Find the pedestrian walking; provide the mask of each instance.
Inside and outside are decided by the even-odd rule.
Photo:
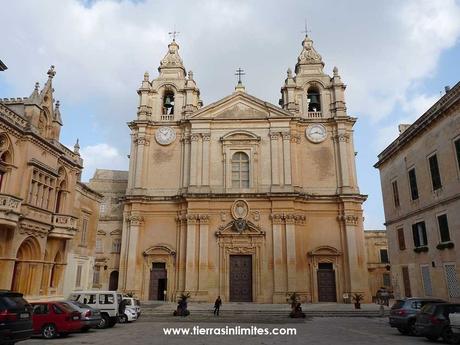
[[[222,304],[222,301],[219,295],[215,302],[214,307],[214,315],[220,316],[219,315],[219,311]]]

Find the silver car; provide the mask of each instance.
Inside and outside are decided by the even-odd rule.
[[[91,328],[96,328],[100,323],[102,319],[101,316],[100,311],[80,302],[76,301],[64,301],[60,303],[63,303],[69,305],[74,309],[78,310],[81,315],[81,321],[83,325],[82,331],[87,331]]]

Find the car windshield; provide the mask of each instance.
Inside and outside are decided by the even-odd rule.
[[[2,296],[0,299],[0,304],[5,306],[3,307],[5,308],[22,308],[28,305],[28,303],[25,299],[20,296],[16,296],[12,294],[11,296]]]
[[[76,308],[72,306],[72,304],[64,302],[58,302],[60,303],[56,303],[59,307],[60,308],[64,310],[66,312],[72,312],[77,310]]]
[[[132,304],[132,303],[131,299],[126,299],[124,300],[126,304],[126,306],[131,306]]]
[[[395,302],[391,308],[392,309],[400,309],[404,306],[405,302],[404,300],[399,300],[395,301]]]
[[[68,299],[68,300],[72,301],[76,301],[78,300],[80,295],[78,294],[71,294]]]

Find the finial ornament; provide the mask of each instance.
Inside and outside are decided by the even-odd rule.
[[[58,109],[59,109],[60,105],[60,101],[58,99],[55,104],[55,108]]]
[[[193,72],[194,71],[190,70],[188,72],[188,78],[189,80],[193,80]]]
[[[55,66],[53,65],[51,65],[50,68],[47,73],[50,79],[52,79],[56,74],[55,69],[54,71]]]
[[[307,20],[305,17],[305,27],[304,31],[300,31],[303,33],[305,33],[305,37],[308,37],[308,33],[312,31],[308,30],[308,27]]]
[[[287,73],[287,78],[292,78],[292,72],[291,68],[288,68]]]
[[[39,89],[39,82],[36,82],[35,85],[34,89],[36,90],[34,91],[38,91]]]
[[[172,38],[174,42],[176,37],[176,36],[181,33],[177,31],[176,32],[175,25],[173,31],[168,33]]]
[[[322,63],[322,58],[320,54],[314,49],[313,44],[313,42],[307,35],[304,40],[302,42],[303,49],[298,58],[298,63],[318,62]]]
[[[238,77],[238,84],[242,84],[242,82],[241,78],[244,74],[245,76],[244,70],[240,68],[239,67],[236,71],[235,75],[239,76]]]
[[[79,143],[79,139],[77,137],[77,140],[74,146],[74,152],[75,154],[79,154],[80,147]]]
[[[148,82],[149,80],[149,73],[146,71],[144,74],[144,81]]]
[[[338,70],[338,69],[335,65],[333,69],[333,74],[334,76],[338,76],[339,75]]]

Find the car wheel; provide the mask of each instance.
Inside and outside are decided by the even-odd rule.
[[[49,339],[56,337],[56,328],[54,324],[47,324],[49,325],[45,325],[42,329],[42,334],[44,338]]]
[[[417,331],[415,327],[415,320],[410,320],[408,324],[408,334],[414,336],[418,335],[417,334]]]
[[[122,314],[124,315],[120,315],[119,318],[119,322],[122,323],[126,323],[128,322],[128,318],[127,318],[126,314]]]
[[[426,336],[426,338],[430,341],[434,342],[438,340],[439,337],[437,336]]]
[[[98,325],[97,324],[97,328],[102,329],[107,328],[110,320],[108,316],[104,314],[105,315],[101,315],[101,319]]]
[[[450,327],[446,327],[443,331],[441,335],[441,336],[446,343],[451,344],[456,344],[458,339],[457,338],[455,334],[453,333],[451,328]]]

